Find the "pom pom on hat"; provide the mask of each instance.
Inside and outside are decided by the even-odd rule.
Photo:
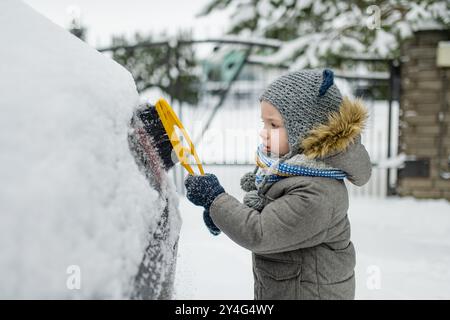
[[[257,189],[255,182],[256,174],[253,172],[247,172],[241,177],[240,184],[242,189],[247,192],[254,190],[258,190]]]
[[[246,193],[243,199],[243,203],[248,206],[260,212],[262,211],[265,205],[265,199],[261,197],[258,195],[258,191],[254,190],[251,191]]]

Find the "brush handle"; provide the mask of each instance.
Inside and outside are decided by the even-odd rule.
[[[193,156],[195,160],[200,175],[205,175],[202,165],[196,152],[194,145],[191,140],[188,134],[180,120],[172,108],[165,99],[161,98],[156,102],[155,107],[160,119],[173,147],[178,158],[183,167],[192,175],[195,175],[194,171],[188,162],[189,155]],[[189,146],[183,146],[180,140],[180,138],[175,130],[175,126],[177,127],[186,141]]]

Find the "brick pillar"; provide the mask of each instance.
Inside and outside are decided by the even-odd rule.
[[[444,107],[450,105],[450,69],[439,68],[436,64],[436,57],[438,42],[450,40],[450,30],[417,31],[411,40],[405,42],[401,49],[402,60],[401,71],[400,125],[399,150],[407,155],[415,155],[418,159],[422,159],[429,163],[429,173],[421,177],[414,176],[415,170],[400,170],[397,190],[400,195],[406,196],[410,195],[419,198],[445,198],[450,201],[450,181],[440,178],[440,170],[449,171],[447,164],[450,153],[450,111],[446,111],[443,124],[439,118],[439,113],[443,111]],[[441,160],[441,168],[439,168],[439,160]],[[448,78],[445,82],[444,74]],[[426,168],[422,164],[419,168]],[[441,145],[441,158],[439,151]]]

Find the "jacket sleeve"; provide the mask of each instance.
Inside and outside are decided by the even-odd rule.
[[[210,214],[215,224],[236,243],[256,253],[273,253],[294,250],[300,248],[312,247],[321,243],[325,240],[327,232],[332,216],[332,207],[325,204],[325,200],[318,188],[308,187],[291,190],[284,195],[272,201],[260,212],[243,204],[227,193],[220,194],[211,205]]]

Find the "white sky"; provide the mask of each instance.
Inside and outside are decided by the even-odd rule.
[[[215,36],[225,33],[228,12],[219,12],[205,18],[196,18],[195,16],[210,0],[81,0],[22,0],[57,24],[67,28],[70,21],[69,8],[74,7],[81,9],[81,21],[88,29],[87,42],[96,48],[108,45],[112,34],[122,34],[131,35],[136,31],[158,33],[166,29],[172,35],[179,29],[191,29],[196,37]]]

